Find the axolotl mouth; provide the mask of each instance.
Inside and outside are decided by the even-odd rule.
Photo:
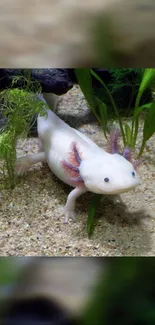
[[[114,195],[121,194],[131,191],[135,191],[136,188],[139,184],[140,186],[140,181],[137,181],[137,183],[131,186],[126,187],[119,189],[117,189],[113,191],[110,193],[111,192],[105,194],[109,195],[107,194],[111,195],[113,194]]]
[[[105,186],[100,183],[93,186],[91,186],[93,185],[88,183],[90,182],[85,183],[85,185],[88,189],[88,190],[93,192],[97,194],[113,195],[117,195],[125,193],[130,191],[134,191],[139,184],[140,186],[140,177],[136,175],[133,182],[128,183],[128,184],[124,182],[124,184],[120,184],[120,186],[115,186],[114,184],[111,186]],[[107,181],[106,179],[103,181]]]
[[[95,186],[97,187],[93,186],[93,187],[88,184],[89,183],[85,184],[85,185],[88,190],[89,191],[90,191],[96,194],[114,195],[117,195],[125,193],[130,191],[134,191],[139,184],[140,186],[140,180],[137,179],[135,183],[129,186],[123,185],[125,186],[120,187],[110,188],[101,188],[101,186]]]

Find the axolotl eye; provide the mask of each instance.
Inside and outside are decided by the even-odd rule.
[[[133,170],[132,175],[134,178],[135,176],[135,172]]]
[[[105,182],[109,182],[109,178],[106,177],[104,180]]]

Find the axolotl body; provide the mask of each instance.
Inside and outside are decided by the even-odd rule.
[[[54,112],[49,109],[46,109],[46,114],[42,116],[38,115],[37,123],[38,135],[40,142],[39,152],[29,155],[17,158],[16,170],[18,175],[22,174],[27,170],[30,165],[40,162],[46,162],[53,173],[61,180],[74,188],[68,196],[64,211],[66,224],[70,218],[75,219],[75,210],[76,200],[79,196],[88,191],[95,193],[109,195],[118,195],[135,188],[140,183],[140,179],[135,169],[133,164],[120,154],[116,153],[110,153],[105,151],[91,140],[91,139],[79,131],[71,127],[58,117]],[[45,101],[43,97],[39,96],[41,100]]]

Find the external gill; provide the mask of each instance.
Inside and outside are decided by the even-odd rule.
[[[72,147],[73,155],[74,153],[74,158],[79,165],[80,165],[80,164],[82,160],[79,154],[77,146],[75,142],[73,142]]]
[[[80,164],[82,160],[79,154],[78,147],[77,149],[77,144],[74,142],[73,141],[72,147],[72,151],[70,153],[69,162],[66,162],[65,160],[61,162],[62,166],[68,173],[70,177],[70,181],[76,184],[77,185],[82,185],[84,183],[82,177],[80,176],[79,169]]]
[[[111,131],[107,144],[107,149],[109,153],[113,154],[118,153],[119,155],[119,145],[118,143],[120,135],[120,132],[118,128],[115,128],[115,129]],[[126,147],[123,152],[122,155],[125,159],[132,163],[135,170],[144,162],[144,159],[138,160],[133,161],[132,156],[132,152],[130,148],[128,147]]]
[[[142,159],[134,161],[133,165],[135,169],[136,170],[143,162],[144,164],[145,159],[143,157]]]
[[[115,129],[111,131],[107,144],[107,151],[112,154],[118,153],[119,152],[119,148],[118,141],[120,136],[120,132],[118,128],[115,128]]]
[[[132,163],[135,170],[146,160],[143,158],[142,159],[133,161],[132,158],[132,156],[131,149],[127,147],[125,149],[124,148],[123,157]]]
[[[124,149],[123,156],[124,158],[131,162],[132,162],[132,156],[131,149],[127,147]]]

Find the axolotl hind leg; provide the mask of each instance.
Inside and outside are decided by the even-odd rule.
[[[39,152],[37,153],[36,153],[24,156],[17,158],[15,170],[16,175],[22,175],[28,170],[29,166],[30,166],[39,162],[46,162],[45,152]]]
[[[43,152],[44,151],[44,147],[43,143],[41,139],[39,139],[39,147],[38,152]]]

